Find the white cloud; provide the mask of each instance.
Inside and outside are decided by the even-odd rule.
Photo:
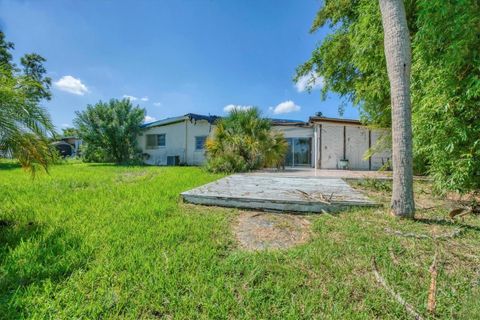
[[[234,110],[244,111],[245,110],[251,109],[254,106],[244,105],[239,105],[229,104],[223,108],[223,111],[228,113]]]
[[[144,102],[150,101],[149,100],[149,98],[147,97],[142,97],[140,100]]]
[[[72,76],[68,75],[60,78],[58,81],[54,82],[54,86],[58,89],[62,91],[63,91],[77,95],[83,95],[88,92],[88,88],[82,83],[80,79],[75,78]]]
[[[138,98],[134,96],[128,95],[123,95],[123,98],[126,99],[130,100],[132,102],[138,100]]]
[[[160,102],[154,102],[153,105],[158,107],[162,106],[162,103]]]
[[[301,107],[297,105],[292,101],[290,100],[286,101],[285,101],[279,104],[275,107],[270,107],[269,110],[273,112],[275,114],[282,114],[289,113],[293,112],[300,111]]]
[[[310,90],[314,90],[322,88],[324,83],[323,77],[319,76],[315,73],[314,72],[310,72],[310,73],[299,78],[295,85],[296,88],[298,92],[303,92],[310,89]]]
[[[158,120],[154,117],[153,117],[146,115],[144,119],[144,122],[147,123],[152,122]]]
[[[73,126],[67,123],[64,123],[60,125],[62,126],[60,127],[65,128],[69,128]]]

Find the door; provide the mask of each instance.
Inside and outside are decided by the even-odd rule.
[[[287,138],[288,146],[288,150],[285,158],[285,162],[286,166],[311,166],[311,138]]]

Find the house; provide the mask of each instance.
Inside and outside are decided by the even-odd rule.
[[[80,147],[82,143],[82,140],[75,136],[66,136],[61,138],[57,141],[52,142],[52,144],[57,150],[62,157],[73,157],[78,155],[80,151]]]
[[[214,124],[219,117],[215,116],[207,116],[190,113],[182,116],[169,118],[145,124],[142,127],[142,132],[139,136],[137,141],[143,153],[145,163],[153,165],[177,165],[181,164],[194,165],[200,165],[204,163],[205,159],[205,152],[204,145],[207,137],[213,132]]]
[[[287,140],[289,147],[285,160],[286,167],[311,167],[323,169],[377,170],[389,162],[391,157],[389,149],[374,155],[368,159],[364,159],[364,155],[369,148],[374,145],[385,131],[370,129],[357,120],[324,117],[320,114],[310,117],[308,121],[276,119],[271,119],[273,129],[282,132]],[[155,165],[202,165],[205,161],[205,152],[204,145],[206,138],[214,132],[215,123],[220,117],[194,114],[190,113],[183,116],[169,118],[142,125],[142,132],[138,138],[138,143],[143,153],[145,163]]]

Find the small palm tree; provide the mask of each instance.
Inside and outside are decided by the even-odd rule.
[[[261,118],[260,111],[256,108],[252,108],[247,110],[241,110],[235,109],[226,117],[217,122],[217,126],[213,137],[208,139],[206,144],[207,154],[207,168],[212,171],[217,172],[233,172],[253,170],[265,167],[278,167],[283,162],[288,146],[286,141],[281,133],[271,131],[271,122],[267,119]]]

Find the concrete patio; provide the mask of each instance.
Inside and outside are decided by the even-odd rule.
[[[332,212],[339,211],[352,206],[374,206],[378,205],[363,194],[349,186],[343,179],[337,177],[313,176],[306,170],[288,170],[290,171],[272,172],[267,171],[232,175],[188,191],[181,194],[184,201],[195,204],[241,208],[257,210],[289,212],[316,213],[327,211]]]
[[[270,169],[266,169],[253,172],[246,174],[257,176],[268,176],[273,175],[283,177],[305,177],[328,178],[360,179],[392,179],[392,171],[378,171],[356,170],[345,170],[323,169],[316,169],[308,167],[288,167],[284,170]]]

